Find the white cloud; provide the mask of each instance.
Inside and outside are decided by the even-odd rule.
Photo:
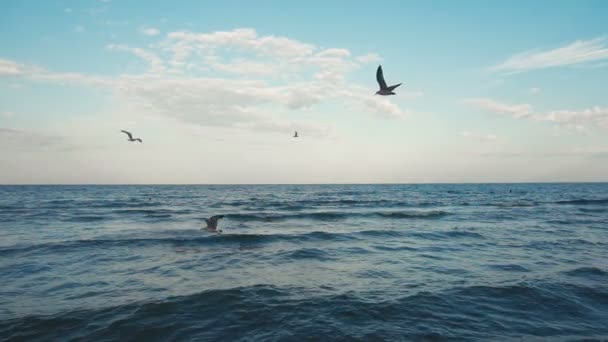
[[[535,87],[533,87],[528,90],[529,95],[530,94],[533,95],[537,94],[541,92],[541,88]]]
[[[281,108],[292,110],[302,110],[333,99],[341,99],[347,101],[353,107],[370,112],[382,117],[393,118],[403,118],[406,114],[397,106],[386,99],[363,93],[358,89],[343,90],[333,94],[331,86],[316,82],[294,84],[283,86],[272,86],[264,81],[231,80],[206,78],[187,79],[179,78],[159,78],[148,76],[132,76],[119,79],[114,92],[126,102],[142,111],[149,111],[204,126],[233,127],[246,128],[263,127],[268,130],[279,129],[289,125],[294,126],[293,122],[283,120],[273,113],[285,111]],[[319,135],[330,130],[327,124],[310,125],[309,130],[314,130]]]
[[[382,61],[382,59],[378,54],[374,53],[370,53],[360,56],[357,57],[356,60],[361,63],[365,64]]]
[[[515,73],[547,68],[573,65],[599,61],[608,59],[608,47],[606,38],[596,38],[588,40],[578,40],[565,46],[548,50],[540,51],[538,50],[525,52],[514,55],[503,62],[491,68],[493,71],[509,73]]]
[[[565,110],[551,111],[540,116],[540,119],[546,121],[556,123],[567,128],[579,131],[584,131],[586,126],[591,125],[608,129],[608,107],[594,106],[596,107],[577,111]]]
[[[7,118],[11,117],[15,114],[13,112],[7,111],[0,111],[0,115]]]
[[[358,68],[362,62],[353,57],[349,50],[341,48],[333,48],[321,49],[314,45],[285,37],[271,36],[261,36],[255,30],[246,28],[229,31],[221,31],[209,33],[200,33],[180,31],[176,32],[170,32],[167,39],[161,42],[162,51],[171,55],[167,63],[172,68],[171,73],[192,73],[192,71],[213,69],[242,76],[264,76],[292,80],[316,69],[315,78],[321,80],[340,82],[344,80],[344,75]],[[230,60],[225,60],[219,56],[237,55],[240,57]],[[371,58],[376,58],[377,54],[370,54]],[[201,60],[207,63],[201,64]]]
[[[491,99],[485,98],[473,98],[469,99],[462,100],[463,103],[473,107],[479,108],[487,111],[510,115],[516,118],[528,117],[532,115],[532,106],[528,104],[516,104],[514,105],[502,103]]]
[[[317,57],[325,57],[346,58],[351,56],[351,54],[349,50],[338,48],[332,48],[328,49],[325,49],[317,53]]]
[[[579,110],[556,110],[545,112],[535,111],[531,105],[527,104],[520,104],[514,105],[501,103],[491,99],[479,98],[462,100],[462,103],[491,112],[510,115],[516,118],[528,118],[536,121],[553,123],[565,128],[576,131],[583,132],[589,127],[598,127],[608,129],[608,107],[595,106],[591,108]]]
[[[340,92],[339,97],[347,100],[353,108],[373,113],[377,116],[384,118],[403,119],[411,113],[406,110],[402,110],[401,108],[386,97],[376,95],[367,88],[355,86]]]
[[[345,70],[340,62],[345,62],[348,57],[349,51],[342,49],[329,49],[325,51],[320,51],[321,55],[315,55],[317,48],[313,45],[284,37],[270,36],[260,36],[254,29],[237,29],[230,31],[220,31],[209,33],[200,33],[180,31],[176,32],[170,32],[167,39],[161,42],[162,49],[171,55],[168,64],[172,66],[176,72],[182,72],[203,67],[212,68],[216,67],[226,72],[237,69],[234,64],[246,64],[260,66],[264,64],[263,68],[239,67],[236,73],[243,75],[248,70],[253,70],[253,75],[268,74],[270,72],[260,72],[259,69],[272,69],[275,76],[287,78],[300,73],[305,69],[311,67],[317,67],[321,64],[339,66],[341,70]],[[227,55],[240,56],[233,61],[224,61],[218,56],[222,54]],[[201,60],[209,63],[201,65]]]
[[[21,71],[19,65],[13,61],[10,60],[0,59],[0,76],[5,75],[17,75],[21,74]]]
[[[488,134],[476,133],[467,131],[463,131],[458,134],[463,137],[473,139],[482,142],[488,142],[495,141],[499,138],[494,134]]]
[[[206,64],[217,70],[225,72],[243,76],[247,75],[254,76],[266,76],[275,74],[278,71],[273,66],[268,64],[257,62],[241,59],[225,63],[220,62],[215,59],[208,59]]]
[[[381,117],[398,119],[402,119],[408,116],[411,112],[402,110],[399,106],[386,99],[378,97],[373,97],[373,95],[369,95],[362,98],[363,105],[367,108],[371,110]]]
[[[177,78],[168,81],[173,87],[182,88],[182,84],[188,84],[183,91],[173,94],[173,100],[165,102],[175,104],[192,99],[181,99],[189,96],[190,90],[200,86],[201,90],[192,96],[200,97],[203,103],[215,103],[215,107],[226,116],[226,111],[233,111],[239,120],[244,113],[233,106],[225,106],[220,104],[232,102],[237,103],[244,98],[256,100],[246,106],[259,106],[280,105],[292,110],[305,109],[320,103],[335,100],[347,101],[349,105],[384,117],[401,118],[405,116],[405,112],[387,98],[373,97],[369,89],[351,85],[344,85],[344,79],[346,74],[358,68],[360,62],[352,56],[351,52],[342,48],[331,48],[321,49],[313,45],[284,37],[272,36],[262,36],[252,29],[237,29],[230,31],[222,31],[207,33],[199,33],[182,31],[169,33],[159,46],[162,53],[170,55],[166,58],[167,73],[174,75],[191,75],[185,79]],[[210,70],[244,77],[263,78],[253,88],[248,86],[248,81],[233,82],[230,89],[224,89],[231,95],[217,103],[212,98],[219,90],[225,88],[227,84],[216,84],[219,79],[211,80],[207,77],[197,76],[202,72],[206,73]],[[423,95],[419,92],[408,92],[404,90],[400,94],[402,98],[413,98]],[[220,56],[237,54],[243,57],[227,60]],[[272,84],[267,81],[277,79],[288,82],[283,85]],[[368,59],[380,58],[375,54],[369,54]]]
[[[105,47],[111,50],[113,50],[129,52],[135,55],[143,60],[149,65],[152,72],[161,72],[165,70],[164,64],[161,58],[160,58],[155,54],[141,48],[134,48],[123,45],[110,44]]]
[[[51,82],[61,84],[74,84],[92,86],[109,86],[112,84],[112,80],[107,77],[92,75],[88,75],[72,72],[62,73],[52,72],[40,67],[23,65],[13,61],[0,59],[0,76],[12,76],[14,75],[37,81]]]
[[[152,27],[140,27],[139,30],[140,33],[147,36],[155,36],[159,34],[160,34],[160,30],[156,28]]]
[[[112,85],[112,79],[102,76],[88,75],[74,72],[62,73],[51,72],[40,68],[35,68],[29,71],[24,76],[33,80],[63,84],[81,85],[88,86],[93,86],[97,87],[102,86],[106,87]]]
[[[173,47],[177,47],[176,52],[183,46],[189,46],[196,49],[208,49],[212,50],[218,47],[240,49],[255,53],[259,55],[272,57],[293,58],[311,55],[315,49],[313,45],[300,42],[289,38],[272,36],[259,36],[255,30],[246,28],[244,29],[236,29],[232,31],[219,31],[211,33],[198,33],[181,31],[168,33],[168,38],[174,42]]]
[[[341,48],[319,48],[314,45],[283,37],[258,35],[253,29],[235,29],[237,30],[206,33],[186,32],[170,32],[167,36],[146,49],[119,44],[110,44],[105,47],[109,50],[128,52],[144,61],[149,67],[144,73],[107,77],[77,73],[55,73],[39,67],[21,65],[12,61],[0,60],[0,75],[17,74],[31,80],[102,87],[112,92],[119,103],[139,113],[155,114],[202,126],[283,131],[289,127],[305,127],[308,135],[327,136],[335,134],[327,122],[310,122],[285,118],[284,113],[304,110],[320,104],[332,102],[383,118],[401,119],[407,116],[408,111],[402,109],[388,97],[373,96],[374,89],[344,82],[346,76],[361,65],[360,58],[354,58],[349,50]],[[415,98],[423,94],[419,92],[409,92],[405,89],[398,94],[401,99]],[[370,53],[368,60],[378,56]]]

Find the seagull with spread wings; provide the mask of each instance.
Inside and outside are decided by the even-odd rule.
[[[392,91],[396,88],[402,84],[400,83],[395,85],[389,86],[387,86],[386,82],[383,75],[383,71],[381,66],[378,66],[376,76],[377,81],[379,85],[380,90],[375,93],[378,95],[394,95],[396,94]]]
[[[210,219],[205,219],[206,225],[207,226],[200,229],[202,230],[206,230],[210,232],[214,232],[220,234],[224,231],[217,229],[218,224],[219,220],[224,218],[224,215],[216,215],[209,218]]]
[[[120,131],[128,135],[128,141],[132,142],[139,141],[141,144],[142,142],[143,141],[139,138],[135,138],[135,140],[132,135],[133,134],[129,132],[124,130],[122,130]]]

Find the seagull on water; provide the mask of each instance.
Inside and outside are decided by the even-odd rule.
[[[210,219],[205,219],[207,226],[200,229],[202,230],[206,230],[210,232],[214,232],[220,234],[224,231],[217,229],[218,223],[219,220],[224,218],[224,215],[216,215],[209,218]]]
[[[298,133],[296,130],[293,137],[296,138],[298,137]]]
[[[396,94],[392,91],[396,88],[401,85],[401,83],[394,85],[393,85],[389,87],[386,83],[383,75],[383,71],[381,66],[378,66],[376,76],[378,84],[379,84],[380,90],[375,93],[378,95],[394,95]]]
[[[139,141],[141,144],[142,142],[143,141],[139,138],[134,139],[132,135],[133,134],[129,132],[124,130],[122,130],[120,131],[128,135],[128,141],[132,142]]]

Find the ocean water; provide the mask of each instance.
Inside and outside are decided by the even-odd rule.
[[[129,186],[0,186],[0,339],[32,341],[177,340],[264,341],[391,340],[551,340],[608,339],[608,184],[497,184],[441,185]],[[218,214],[227,216],[220,224],[223,236],[199,230],[205,217]]]

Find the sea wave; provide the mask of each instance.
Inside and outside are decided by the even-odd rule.
[[[278,257],[287,261],[295,261],[305,259],[312,259],[322,261],[334,259],[327,250],[316,248],[302,248],[293,251],[289,251],[278,253]]]
[[[608,271],[595,267],[581,267],[574,269],[564,272],[566,275],[574,277],[590,278],[594,278],[599,277],[604,278],[608,277]]]
[[[471,231],[462,230],[458,229],[447,231],[427,231],[423,232],[419,231],[411,232],[406,232],[407,235],[413,237],[420,239],[431,240],[457,239],[460,238],[479,239],[483,239],[484,235]]]
[[[559,240],[543,241],[532,241],[524,243],[509,243],[502,245],[504,246],[542,251],[549,251],[558,249],[563,252],[564,251],[578,252],[582,249],[595,247],[604,248],[604,246],[608,246],[608,243],[597,241],[591,241],[583,239],[557,239]]]
[[[156,201],[137,199],[126,200],[122,199],[113,199],[103,200],[97,199],[93,200],[87,199],[57,199],[53,200],[43,201],[37,204],[37,208],[50,209],[72,209],[76,208],[97,209],[128,208],[142,208],[159,206],[161,203]]]
[[[79,215],[77,216],[73,216],[65,219],[65,221],[74,222],[93,222],[102,221],[108,218],[106,216],[92,215]]]
[[[328,241],[339,241],[358,240],[356,234],[348,233],[334,233],[317,231],[300,234],[237,234],[225,233],[221,235],[209,234],[205,233],[205,236],[176,237],[160,238],[153,237],[147,238],[126,238],[104,239],[99,238],[93,239],[73,240],[35,244],[31,245],[19,245],[4,247],[0,247],[0,256],[6,256],[19,253],[42,252],[52,253],[73,251],[77,252],[82,249],[99,248],[106,249],[116,247],[144,247],[160,245],[179,246],[218,245],[225,245],[243,243],[268,243],[280,241],[287,242]]]
[[[234,340],[278,340],[285,339],[338,340],[417,339],[429,340],[462,339],[532,338],[587,337],[608,335],[608,326],[596,318],[608,315],[608,292],[604,289],[574,285],[547,283],[541,284],[521,283],[503,287],[475,286],[449,289],[437,292],[420,292],[384,300],[369,300],[364,294],[349,292],[327,294],[327,290],[298,287],[282,287],[262,285],[212,290],[190,295],[91,310],[80,310],[48,316],[28,316],[0,321],[0,334],[10,340],[67,340],[72,339],[101,340],[178,340],[186,338],[196,340],[214,339],[220,336]],[[568,315],[556,315],[555,312],[568,312]]]
[[[446,216],[451,213],[443,211],[413,211],[386,211],[364,212],[343,212],[335,211],[313,212],[280,213],[272,212],[268,213],[262,212],[249,213],[231,214],[226,215],[229,219],[239,221],[259,221],[270,222],[275,221],[305,219],[321,221],[326,221],[343,220],[351,218],[360,218],[364,217],[373,218],[375,217],[393,219],[438,219]]]
[[[498,271],[517,272],[529,272],[531,271],[527,268],[523,266],[516,264],[497,264],[493,265],[489,265],[489,267]]]
[[[159,245],[176,246],[220,245],[241,244],[261,244],[277,242],[286,242],[299,243],[315,241],[347,241],[377,239],[384,240],[394,238],[412,237],[433,240],[445,240],[462,238],[483,239],[483,235],[472,231],[458,230],[431,232],[423,232],[404,230],[388,230],[367,230],[347,232],[333,232],[315,231],[303,233],[283,234],[243,234],[226,232],[222,235],[210,234],[203,232],[204,236],[194,233],[188,236],[183,235],[167,237],[125,237],[70,240],[29,245],[15,245],[0,248],[0,256],[7,256],[22,253],[40,252],[51,253],[77,251],[83,249],[98,248],[105,249],[117,247],[146,247]]]
[[[328,199],[319,198],[299,200],[289,200],[285,201],[271,200],[245,199],[222,201],[211,204],[210,206],[216,208],[225,206],[241,208],[245,208],[253,210],[258,209],[272,209],[299,210],[316,208],[321,207],[328,207],[339,208],[343,207],[354,208],[422,208],[446,205],[441,201],[407,201],[396,199],[353,199],[336,197]]]
[[[539,203],[535,201],[504,201],[506,202],[501,202],[489,203],[486,205],[490,206],[502,208],[507,208],[528,207],[535,207],[539,205]]]
[[[119,209],[111,211],[111,213],[119,215],[150,215],[181,214],[188,214],[193,212],[192,210],[182,209]]]
[[[604,213],[608,212],[608,208],[579,208],[579,211],[587,213]]]
[[[604,205],[608,204],[608,198],[606,199],[581,199],[567,200],[557,201],[553,202],[556,204],[571,205]]]
[[[129,208],[127,209],[118,209],[107,212],[103,215],[99,214],[90,214],[86,213],[82,214],[77,213],[64,218],[63,220],[69,222],[92,222],[108,220],[116,220],[125,217],[134,217],[148,219],[156,219],[154,220],[172,218],[176,216],[193,213],[193,210],[181,209],[164,209],[160,208],[154,209]]]
[[[231,341],[286,340],[567,340],[608,337],[608,268],[604,267],[608,245],[608,229],[604,221],[608,184],[530,184],[510,185],[474,184],[464,185],[300,186],[158,186],[0,187],[0,340],[227,340]],[[224,214],[222,235],[199,230],[205,216]]]

